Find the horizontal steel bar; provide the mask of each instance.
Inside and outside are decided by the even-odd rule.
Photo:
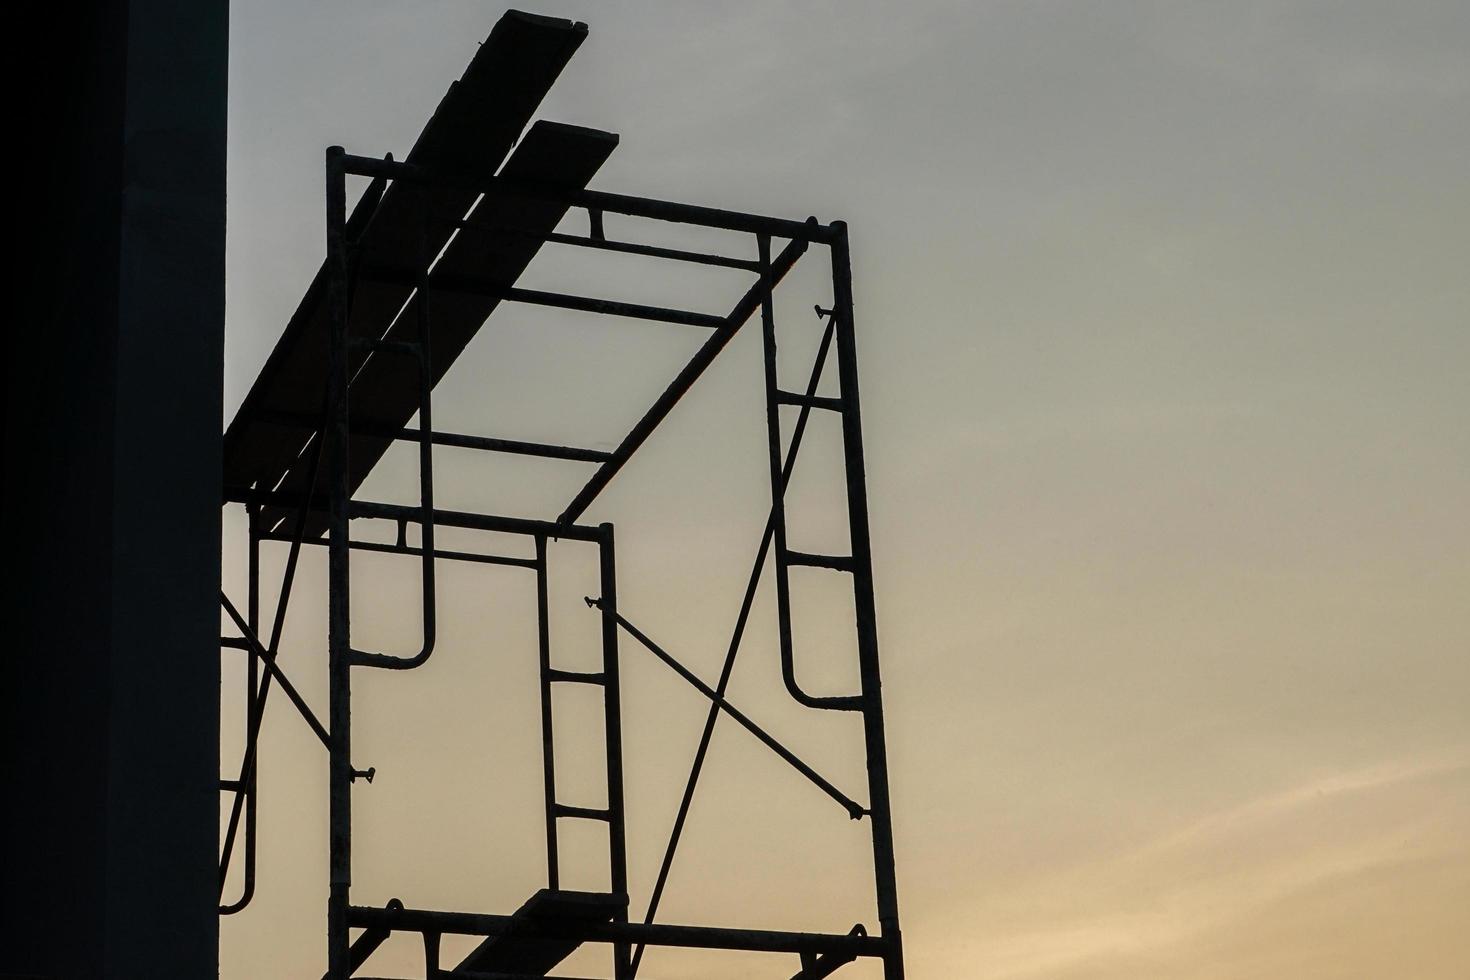
[[[695,326],[717,330],[726,322],[723,316],[660,307],[514,287],[498,291],[500,298],[510,301],[639,319]],[[440,279],[436,278],[431,284],[431,288],[442,288]]]
[[[569,190],[512,181],[497,177],[475,179],[436,173],[418,165],[348,154],[342,157],[344,172],[356,175],[446,186],[462,187],[500,196],[528,198],[650,219],[703,226],[817,243],[829,244],[838,238],[840,229],[813,220],[799,221],[647,198],[589,190]]]
[[[504,533],[592,542],[601,542],[604,532],[600,527],[594,526],[435,509],[432,518],[435,525]],[[423,507],[363,501],[349,501],[349,511],[351,518],[390,520],[418,525],[423,523]],[[301,507],[303,495],[236,487],[225,487],[222,498],[227,502],[250,504]],[[329,502],[325,496],[317,495],[311,498],[312,510],[327,511]]]
[[[790,550],[785,550],[782,556],[785,563],[789,565],[824,568],[851,573],[855,568],[853,560],[850,556],[834,556],[814,554]]]
[[[558,817],[596,820],[607,822],[611,820],[611,813],[608,809],[583,807],[557,803],[553,803],[552,808],[553,814]]]
[[[546,235],[547,242],[672,260],[755,272],[759,272],[760,266],[756,261],[709,253],[703,253],[644,244],[557,233]]]
[[[889,944],[880,936],[828,934],[664,924],[530,920],[504,915],[349,906],[348,926],[459,935],[492,936],[504,934],[514,921],[516,936],[604,943],[639,943],[655,946],[737,950],[780,953],[851,954],[857,957],[882,957]]]
[[[602,462],[611,458],[612,452],[517,440],[435,431],[429,433],[429,440],[436,445],[587,462]],[[251,419],[264,424],[293,428],[315,433],[319,427],[319,417],[303,414],[271,412],[258,412]],[[422,430],[414,428],[399,428],[356,422],[351,425],[352,432],[418,443],[423,435]]]
[[[776,399],[779,404],[823,409],[841,413],[845,408],[845,403],[841,398],[837,397],[810,395],[777,389]]]
[[[432,556],[437,560],[447,560],[535,569],[537,565],[536,559],[437,549],[432,550]],[[423,549],[418,547],[365,541],[351,541],[348,546],[354,550],[412,556],[423,556]],[[292,536],[273,532],[259,534],[261,540],[288,542],[293,540]],[[303,540],[304,545],[325,546],[329,543],[326,539]]]
[[[755,272],[760,272],[760,264],[754,260],[608,239],[554,232],[545,235],[506,225],[488,225],[462,220],[458,225],[462,232],[530,238],[558,244],[602,250]]]
[[[697,326],[716,330],[726,322],[723,316],[577,295],[498,285],[473,277],[434,274],[427,287],[432,291],[489,297],[508,301],[660,322]],[[359,273],[359,280],[409,286],[417,285],[418,276],[406,270],[377,267],[364,267]]]
[[[437,527],[456,527],[496,532],[594,542],[602,540],[603,532],[600,527],[574,524],[560,524],[555,522],[435,509],[431,518]],[[417,524],[422,522],[422,507],[370,502],[350,501],[349,513],[352,518],[384,519]]]
[[[218,780],[220,792],[240,792],[244,784],[241,780],[235,779],[226,779],[222,778]]]
[[[245,651],[249,651],[251,648],[249,642],[243,638],[225,637],[220,637],[220,644],[221,648],[234,649]]]
[[[555,682],[564,682],[594,684],[606,684],[606,675],[601,672],[582,672],[570,671],[553,668],[548,671],[548,680]]]

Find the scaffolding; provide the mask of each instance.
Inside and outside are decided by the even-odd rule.
[[[543,977],[582,943],[608,944],[614,980],[633,980],[647,946],[667,946],[788,953],[800,958],[793,980],[823,978],[859,958],[880,960],[885,980],[903,977],[869,532],[847,227],[843,222],[798,221],[589,190],[586,185],[616,144],[614,135],[540,120],[524,130],[541,98],[587,33],[585,25],[513,12],[504,16],[404,160],[326,152],[327,259],[226,434],[225,503],[244,505],[248,515],[248,595],[243,610],[222,592],[222,608],[235,633],[220,642],[247,657],[245,748],[237,776],[220,780],[229,811],[220,864],[221,915],[240,911],[255,894],[259,731],[268,695],[279,686],[329,753],[328,980],[348,980],[395,931],[421,935],[427,978]],[[353,768],[350,717],[353,669],[411,670],[430,660],[436,644],[436,561],[486,563],[523,568],[535,575],[547,884],[510,915],[352,904],[352,786],[375,772]],[[747,322],[758,317],[761,326],[771,507],[719,678],[710,686],[618,611],[614,524],[580,524],[581,517]],[[878,927],[831,934],[677,925],[656,918],[719,715],[726,714],[871,830]],[[504,301],[685,325],[708,332],[704,342],[613,451],[604,451],[434,430],[432,391],[482,323]],[[709,702],[705,723],[649,902],[640,921],[629,917],[618,644],[624,634],[674,671]],[[727,687],[767,562],[774,566],[781,674],[789,695],[806,708],[860,714],[869,784],[866,805],[849,797],[727,699]],[[724,316],[518,287],[518,276],[547,243],[742,271],[756,279]],[[596,468],[555,520],[436,509],[432,449],[437,445],[582,462]],[[861,689],[847,696],[814,696],[798,682],[792,635],[791,568],[832,570],[851,580]],[[831,412],[840,420],[850,554],[812,554],[788,548],[785,494],[812,412]],[[422,642],[416,655],[398,656],[353,647],[349,601],[350,557],[353,550],[416,556],[421,574]],[[597,552],[601,593],[586,598],[601,619],[601,669],[575,672],[552,667],[548,622],[548,551],[557,541],[592,546]],[[302,548],[327,547],[329,711],[322,722],[276,660]],[[552,690],[558,685],[586,685],[601,690],[607,806],[574,807],[557,800]],[[816,307],[824,331],[805,385],[793,390],[778,384],[774,291],[800,259],[816,247],[828,249],[831,305]],[[609,238],[603,228],[607,213],[752,235],[754,259]],[[560,888],[559,824],[567,820],[599,821],[608,831],[609,892],[572,891]],[[418,447],[418,505],[367,502],[353,496],[392,443]],[[435,548],[435,528],[463,528],[519,536],[535,547],[532,558]],[[268,637],[262,630],[260,553],[266,541],[289,545]],[[446,933],[483,939],[462,963],[444,967],[438,949]],[[353,521],[395,524],[396,542],[352,538]],[[227,902],[223,893],[237,849],[243,866],[241,895]],[[817,394],[830,356],[835,354],[838,395]],[[567,213],[586,212],[587,235],[558,232]],[[371,181],[348,216],[347,181]]]

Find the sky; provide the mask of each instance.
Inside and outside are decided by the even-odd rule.
[[[1459,2],[1120,2],[554,3],[537,11],[587,21],[591,34],[537,115],[621,134],[594,187],[789,217],[849,221],[902,916],[911,978],[1463,978],[1470,955],[1470,473],[1470,166],[1470,8]],[[438,652],[422,670],[354,675],[354,753],[379,776],[356,790],[355,902],[508,912],[543,882],[533,586],[518,569],[444,567]],[[232,10],[226,418],[232,415],[324,255],[321,153],[328,144],[401,156],[503,10],[495,3],[254,0]],[[707,680],[716,677],[768,504],[758,332],[745,331],[586,517],[617,522],[620,611]],[[727,721],[721,724],[664,906],[667,921],[840,932],[874,919],[866,830]],[[690,329],[507,306],[497,312],[435,394],[436,428],[607,448],[613,446],[702,339]],[[254,905],[222,923],[222,977],[318,976],[324,959],[326,755],[283,701],[269,709],[263,745],[260,884]],[[704,715],[700,697],[627,639],[622,645],[633,910],[641,913]],[[731,698],[853,795],[864,795],[860,736],[851,719],[800,709],[781,690],[767,580],[731,688]],[[727,273],[547,249],[522,284],[723,313],[745,286]],[[443,507],[554,517],[587,475],[585,465],[437,450],[436,496]],[[856,684],[849,600],[831,577],[797,582],[797,668],[809,687],[836,694]],[[420,629],[415,566],[367,554],[354,559],[354,645],[407,653]],[[845,532],[836,431],[814,424],[791,495],[792,528],[807,550],[842,549]],[[594,662],[593,557],[562,543],[553,548],[552,642],[561,667]],[[281,664],[325,714],[325,562],[312,548],[289,617]],[[810,306],[831,300],[820,257],[810,255],[776,299],[784,378],[803,378],[820,328]],[[568,801],[597,803],[598,706],[558,700],[560,791]],[[794,958],[671,953],[645,961],[644,978],[790,976]],[[605,854],[595,832],[569,825],[562,842],[569,887],[606,888]],[[751,241],[609,217],[609,235],[752,254]],[[362,490],[365,499],[413,501],[414,452],[396,449]],[[241,668],[224,675],[225,770],[238,765]],[[244,596],[243,520],[227,514],[225,589]],[[421,954],[395,939],[372,962],[387,975],[412,976]],[[516,542],[462,535],[455,544],[511,551]],[[565,972],[600,970],[603,954],[586,950]],[[279,576],[283,546],[266,552],[266,578]]]

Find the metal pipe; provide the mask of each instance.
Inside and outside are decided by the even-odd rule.
[[[760,233],[801,242],[829,243],[833,234],[832,228],[810,219],[805,222],[647,198],[589,190],[558,189],[537,184],[522,183],[498,177],[465,178],[458,175],[437,173],[417,165],[354,155],[344,156],[344,165],[348,173],[448,187],[462,187],[491,195],[538,200],[656,220],[753,233]]]
[[[701,327],[709,329],[720,329],[725,323],[724,318],[718,315],[611,300],[515,287],[488,291],[505,301],[515,302],[646,320]],[[432,288],[460,291],[468,281],[435,278]]]
[[[829,569],[837,571],[850,572],[854,570],[854,564],[851,556],[837,556],[813,554],[788,549],[785,553],[785,560],[787,565],[794,565]]]
[[[846,409],[842,414],[842,424],[854,586],[864,734],[866,748],[877,904],[881,933],[890,944],[884,958],[884,980],[902,980],[904,973],[900,936],[891,811],[883,717],[863,444],[862,437],[849,247],[845,222],[836,222],[831,252],[839,382]]]
[[[439,549],[435,549],[432,554],[435,559],[528,568],[536,568],[535,559]],[[349,546],[354,550],[410,556],[421,556],[424,550],[418,547],[363,541],[352,541]],[[288,536],[272,533],[260,535],[263,541],[290,541]],[[328,546],[328,542],[320,540],[303,541],[308,546]]]
[[[551,683],[552,677],[549,624],[549,587],[547,561],[547,539],[538,535],[535,539],[536,553],[539,684],[541,700],[541,726],[543,757],[543,777],[548,888],[559,889],[558,832],[554,810],[556,803],[553,724]]]
[[[620,942],[683,948],[721,949],[779,953],[852,954],[856,957],[882,957],[888,946],[886,938],[861,935],[812,933],[667,924],[541,920],[534,922],[506,915],[353,906],[349,910],[349,924],[354,927],[490,937],[503,934],[513,925],[518,936],[576,940],[584,942]]]
[[[246,827],[245,878],[244,892],[236,904],[236,910],[245,908],[253,898],[256,886],[258,842],[258,787],[259,749],[252,758],[246,783],[247,793],[245,820]],[[248,513],[247,622],[253,634],[258,638],[260,611],[260,524],[258,513],[253,509]],[[250,652],[247,683],[249,694],[247,701],[248,708],[253,711],[260,680],[260,660],[257,643]]]
[[[578,519],[693,385],[760,305],[761,287],[757,285],[748,290],[732,310],[724,325],[705,342],[654,404],[627,435],[609,460],[600,467],[564,511],[558,520],[558,524],[568,524]],[[767,277],[772,287],[784,276],[807,249],[807,242],[803,239],[793,239],[781,252],[771,266]]]
[[[549,673],[549,679],[558,682],[580,683],[598,685],[603,685],[606,681],[605,673],[599,672],[586,672],[552,669]]]
[[[758,270],[757,264],[750,260],[712,254],[627,242],[558,233],[552,233],[545,236],[545,240],[552,243],[610,251],[705,265],[736,269],[754,272]]]
[[[611,822],[612,816],[608,809],[579,806],[559,803],[555,803],[552,808],[554,815],[559,818],[563,817],[576,819],[593,820],[604,822]]]
[[[326,199],[327,261],[329,276],[330,343],[328,387],[327,468],[330,495],[329,556],[329,715],[331,739],[329,773],[329,883],[327,934],[328,980],[348,980],[351,971],[348,917],[351,876],[351,783],[350,695],[351,691],[349,502],[351,490],[348,461],[349,387],[347,300],[348,259],[345,232],[345,152],[339,145],[326,150]]]
[[[420,420],[419,455],[421,527],[421,601],[423,638],[420,652],[407,657],[351,649],[349,656],[351,665],[397,670],[415,669],[428,661],[436,645],[437,631],[437,614],[433,507],[432,412],[432,391],[433,383],[430,311],[431,297],[427,286],[429,265],[432,260],[428,243],[430,210],[425,201],[420,223],[418,275],[416,284],[418,300],[415,304],[418,338],[415,353],[419,379]]]
[[[507,225],[490,225],[462,220],[459,224],[462,233],[526,238],[551,243],[609,251],[755,272],[759,270],[758,264],[751,260],[651,245],[554,232],[545,234]]]
[[[432,514],[435,525],[534,536],[538,535],[588,542],[597,542],[601,533],[596,526],[557,523],[548,521],[436,509]],[[354,518],[382,519],[420,523],[422,517],[418,507],[371,502],[351,501],[349,510]]]
[[[597,542],[600,533],[597,526],[559,523],[552,521],[436,509],[432,513],[432,519],[436,526],[532,536],[538,535],[587,542]],[[329,501],[316,493],[308,495],[230,487],[225,489],[224,496],[227,501],[298,508],[304,503],[311,504],[310,510],[316,512],[328,509]],[[399,523],[421,524],[425,520],[421,507],[368,501],[348,500],[351,519],[387,520]]]
[[[473,277],[440,273],[432,277],[425,288],[429,292],[441,292],[478,296],[507,301],[638,319],[719,329],[724,323],[724,318],[717,315],[576,295],[508,286]],[[376,283],[407,285],[417,282],[415,276],[401,270],[385,267],[366,267],[359,273],[364,280]]]
[[[778,404],[817,408],[837,412],[843,411],[843,401],[839,398],[800,394],[779,390],[775,393],[775,399]]]
[[[238,780],[232,781],[235,794],[246,793],[244,819],[245,828],[244,877],[241,894],[234,902],[220,905],[219,915],[235,914],[247,907],[254,896],[258,842],[257,835],[257,820],[258,758],[251,754],[247,772],[242,772]],[[253,635],[259,630],[260,530],[257,508],[247,509],[248,531],[247,560],[247,621]],[[248,652],[247,675],[245,689],[245,716],[247,737],[252,725],[259,726],[255,720],[260,679],[259,658],[256,648],[246,641],[243,648]],[[226,781],[221,779],[222,789]]]
[[[481,435],[464,435],[458,432],[429,432],[429,441],[463,450],[483,450],[489,453],[510,453],[518,455],[543,455],[554,460],[574,460],[580,463],[602,463],[614,455],[603,450],[586,450],[568,445],[548,445],[543,442],[526,442],[519,439],[504,439]],[[257,422],[289,428],[315,431],[321,420],[302,414],[296,414],[285,411],[257,411],[253,418]],[[397,428],[365,422],[353,424],[353,431],[388,439],[400,439],[405,442],[419,442],[423,437],[423,429]]]
[[[599,527],[599,562],[602,597],[602,630],[604,714],[604,732],[607,784],[607,809],[609,829],[610,885],[613,894],[624,896],[624,905],[614,913],[615,922],[627,923],[626,897],[628,893],[621,724],[616,569],[614,525],[603,522]],[[631,948],[625,941],[614,942],[613,955],[614,980],[630,980]]]

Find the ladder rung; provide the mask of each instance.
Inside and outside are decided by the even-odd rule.
[[[570,671],[552,668],[548,671],[547,680],[555,682],[564,682],[602,685],[606,683],[606,675],[601,672],[584,672]]]
[[[788,550],[783,553],[786,564],[804,566],[826,568],[839,571],[850,572],[854,571],[854,562],[850,556],[833,556],[813,554]]]
[[[840,397],[832,397],[801,394],[778,389],[776,393],[776,399],[779,404],[783,404],[823,409],[839,412],[845,411],[845,404]]]
[[[575,806],[557,803],[553,803],[551,808],[554,816],[559,817],[598,820],[608,822],[612,821],[610,810]]]

